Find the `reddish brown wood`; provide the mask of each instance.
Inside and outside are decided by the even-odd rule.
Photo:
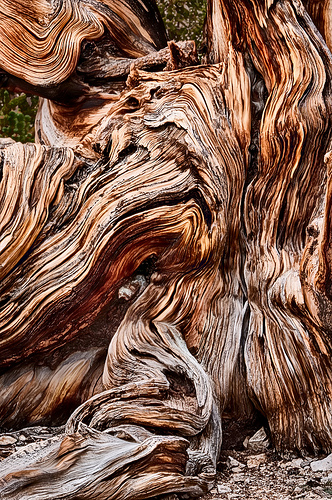
[[[331,63],[328,3],[296,0],[209,0],[206,33],[207,52],[204,63],[199,66],[193,42],[167,45],[157,8],[152,1],[38,2],[33,7],[23,2],[9,6],[3,1],[1,65],[9,85],[26,86],[43,96],[36,123],[36,145],[11,144],[1,151],[0,231],[0,419],[3,428],[67,423],[64,432],[22,456],[15,454],[3,461],[1,494],[4,499],[54,499],[55,490],[60,499],[143,499],[179,492],[199,496],[211,487],[222,443],[222,419],[251,422],[259,415],[266,419],[274,448],[316,452],[332,450],[331,321]],[[14,48],[12,42],[18,21],[23,26]],[[22,65],[23,54],[37,46],[33,56]]]

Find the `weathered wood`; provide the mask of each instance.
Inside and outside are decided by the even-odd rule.
[[[104,370],[103,382],[105,389],[118,387],[114,401],[111,392],[103,405],[92,406],[87,402],[92,427],[108,428],[125,423],[145,425],[189,436],[198,436],[208,424],[215,434],[215,442],[207,443],[200,452],[210,454],[209,468],[215,464],[219,448],[220,411],[212,397],[212,382],[203,368],[188,351],[183,338],[203,362],[205,350],[201,344],[207,334],[218,340],[221,317],[218,298],[226,284],[219,268],[223,245],[223,229],[227,223],[220,206],[226,204],[228,212],[237,208],[230,199],[225,170],[236,173],[243,162],[240,145],[227,121],[222,81],[229,78],[226,69],[210,67],[154,75],[136,72],[131,76],[133,88],[121,96],[116,107],[98,127],[101,150],[109,150],[96,165],[85,164],[71,156],[70,168],[75,169],[75,187],[72,178],[63,183],[43,230],[35,240],[30,239],[29,257],[3,279],[3,290],[10,289],[15,300],[17,329],[12,326],[12,316],[5,306],[2,315],[2,366],[19,364],[23,356],[46,353],[77,335],[98,313],[118,290],[122,280],[131,275],[140,264],[152,255],[157,255],[156,270],[143,294],[132,304],[111,343]],[[13,146],[4,151],[4,173],[17,149],[34,149],[36,153],[54,151],[44,146]],[[61,373],[68,385],[72,376],[86,376],[75,371],[76,358],[71,361],[74,370]],[[22,168],[29,169],[31,179],[38,165],[32,158],[31,164],[24,160]],[[36,410],[29,405],[25,412],[29,421],[36,421]],[[14,402],[21,407],[26,399],[25,393],[18,392]],[[218,144],[218,133],[228,136],[226,148]],[[53,385],[63,386],[64,380],[54,375]],[[34,383],[38,386],[44,371],[36,372]],[[42,280],[30,279],[37,268]],[[135,381],[134,392],[129,392],[128,384]],[[240,347],[234,340],[234,357]],[[238,300],[227,296],[225,300],[230,303]],[[200,448],[201,437],[192,449]],[[170,162],[169,139],[173,148]],[[86,209],[79,211],[83,199]],[[129,399],[127,411],[123,399]],[[153,168],[158,157],[158,171]],[[202,296],[200,290],[209,284]],[[49,406],[38,410],[49,412]],[[53,400],[59,401],[56,391]],[[95,258],[91,264],[91,250]]]
[[[96,79],[96,73],[100,76],[95,82],[85,89],[85,95],[77,98],[72,98],[70,102],[65,104],[45,99],[41,100],[40,108],[36,118],[36,127],[38,141],[45,145],[54,146],[61,144],[72,148],[86,158],[99,159],[101,155],[100,145],[95,134],[98,124],[105,115],[109,114],[117,102],[120,94],[126,87],[126,82],[131,70],[138,69],[148,71],[177,69],[184,66],[192,66],[198,64],[198,59],[195,42],[180,42],[176,44],[169,42],[168,47],[157,52],[152,52],[147,55],[136,59],[122,58],[111,58],[107,57],[94,59],[95,53],[87,60],[84,71],[80,65],[77,70],[84,76],[84,81]]]
[[[248,51],[255,69],[264,80],[266,101],[259,125],[258,153],[252,180],[244,193],[244,238],[247,256],[244,274],[250,311],[250,319],[245,349],[248,384],[257,405],[267,417],[274,441],[278,447],[319,448],[331,442],[331,367],[329,361],[329,346],[324,331],[329,328],[330,320],[326,310],[321,318],[314,311],[314,302],[319,301],[318,290],[313,291],[305,276],[307,272],[302,259],[309,243],[305,234],[324,207],[326,169],[323,156],[329,151],[331,138],[331,55],[299,1],[270,3],[266,2],[244,2],[235,8],[231,2],[221,2],[224,9],[230,13],[229,21],[237,50]]]
[[[201,494],[211,486],[220,449],[222,417],[247,420],[259,412],[267,419],[274,447],[280,450],[332,450],[331,319],[331,64],[328,3],[304,2],[311,18],[299,0],[209,0],[208,5],[205,64],[198,66],[194,43],[166,44],[156,6],[149,2],[68,2],[37,4],[33,9],[50,17],[37,21],[25,4],[3,8],[3,68],[9,75],[7,84],[24,82],[51,100],[43,100],[37,118],[37,145],[9,145],[0,152],[2,168],[0,191],[0,281],[0,415],[2,427],[67,422],[66,434],[23,456],[14,455],[3,461],[1,495],[7,499],[47,499],[62,498],[150,498],[171,493]],[[25,31],[16,48],[11,45],[15,21],[9,21],[11,9],[17,13],[33,47],[42,38],[33,63],[19,67]],[[57,31],[61,34],[53,45],[47,45]],[[74,57],[68,59],[70,39],[73,44]],[[11,51],[17,50],[17,61],[10,63]]]
[[[0,67],[4,70],[12,84],[27,86],[48,97],[67,101],[76,94],[77,97],[83,94],[86,87],[85,83],[79,75],[75,75],[77,66],[84,63],[87,57],[94,60],[91,67],[95,68],[98,57],[107,58],[109,63],[120,58],[137,58],[162,48],[166,45],[166,37],[162,21],[154,0],[109,0],[101,1],[85,0],[80,2],[71,0],[37,0],[33,3],[22,0],[17,2],[2,2],[1,21]],[[86,78],[86,71],[82,72]],[[91,77],[95,76],[93,71]]]

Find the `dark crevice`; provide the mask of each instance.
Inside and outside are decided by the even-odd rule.
[[[130,144],[124,149],[120,152],[118,156],[118,160],[119,162],[126,158],[128,156],[132,155],[136,153],[138,149],[136,145],[134,144]]]
[[[235,417],[223,419],[223,442],[222,446],[223,450],[244,450],[243,442],[247,436],[252,436],[262,427],[268,430],[268,421],[257,409],[250,418],[235,419]],[[225,467],[225,462],[222,454],[218,466],[218,470],[222,471]],[[224,458],[228,458],[228,455]]]
[[[3,175],[3,171],[5,156],[6,155],[2,153],[1,155],[0,153],[0,182],[2,181]]]
[[[248,237],[246,230],[244,219],[244,207],[249,185],[253,183],[257,177],[259,169],[260,130],[262,115],[268,99],[268,92],[262,75],[258,72],[254,66],[249,53],[245,54],[245,67],[251,83],[251,111],[252,115],[251,128],[251,141],[248,152],[248,161],[246,175],[241,202],[241,237],[240,241],[241,251],[241,268],[240,273],[243,292],[245,296],[245,300],[247,300],[247,285],[244,274],[245,265],[248,257],[247,252],[247,241]],[[239,361],[239,367],[241,372],[245,375],[246,369],[244,356],[245,346],[247,340],[249,329],[251,309],[249,301],[244,304],[245,310],[242,325]]]
[[[173,371],[168,370],[164,370],[164,373],[168,380],[170,385],[168,393],[168,397],[172,399],[172,398],[185,397],[192,397],[192,398],[196,397],[196,391],[194,383],[185,373],[177,373]]]
[[[301,108],[301,105],[305,103],[306,99],[311,91],[313,86],[315,82],[315,78],[313,73],[311,79],[304,92],[302,96],[299,100],[298,103],[298,107]]]
[[[244,196],[245,196],[248,185],[257,177],[258,170],[260,143],[260,130],[262,114],[265,108],[268,97],[268,92],[262,75],[257,71],[253,64],[249,54],[246,54],[245,65],[246,70],[251,82],[251,110],[252,114],[251,127],[251,142],[249,148],[249,159],[245,182],[244,189]],[[244,197],[243,196],[242,205],[243,206]]]
[[[288,207],[288,201],[287,203],[288,196],[287,196],[289,189],[287,189],[287,190],[283,199],[283,200],[279,214],[277,231],[276,236],[276,244],[278,251],[279,249],[280,252],[283,247],[285,239],[286,231],[287,227]]]
[[[248,152],[248,162],[246,176],[243,189],[243,193],[241,201],[241,230],[242,236],[241,247],[241,257],[242,261],[241,270],[241,280],[244,293],[247,295],[247,288],[244,276],[244,270],[246,259],[246,241],[248,237],[244,222],[244,205],[248,187],[256,178],[258,173],[259,165],[260,137],[260,128],[262,115],[268,98],[268,94],[263,77],[255,68],[249,53],[245,53],[245,68],[251,83],[251,110],[252,114],[251,127],[251,141]]]
[[[154,254],[152,254],[142,262],[136,270],[134,275],[142,275],[146,278],[148,285],[150,282],[150,280],[153,273],[156,272],[157,267],[157,263],[158,257]]]
[[[108,158],[110,154],[112,146],[112,137],[111,135],[108,141],[106,146],[102,152],[103,159],[104,158]]]
[[[120,281],[117,288],[118,292],[114,294],[111,300],[107,302],[92,322],[87,326],[79,331],[78,336],[70,340],[67,339],[65,344],[55,347],[47,353],[43,352],[30,355],[27,359],[29,364],[34,364],[37,366],[47,366],[53,371],[65,359],[75,352],[82,352],[94,349],[104,349],[105,357],[110,342],[121,323],[128,309],[133,303],[143,292],[150,283],[152,274],[155,272],[157,259],[156,255],[151,255],[139,265],[132,275]],[[120,297],[118,293],[123,287],[132,288],[132,296]],[[0,375],[11,369],[7,367],[0,371]]]
[[[246,372],[246,366],[244,356],[245,347],[248,335],[249,329],[251,311],[248,302],[246,302],[245,306],[245,310],[243,318],[242,325],[240,343],[240,347],[239,364],[241,373],[245,374]]]
[[[166,67],[166,63],[161,63],[154,66],[148,67],[144,67],[141,69],[148,73],[152,72],[151,73],[161,72],[164,71]]]

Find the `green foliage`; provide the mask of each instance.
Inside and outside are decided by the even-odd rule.
[[[0,137],[10,137],[16,141],[23,142],[34,142],[34,122],[37,110],[38,102],[38,97],[34,96],[28,97],[24,94],[17,95],[15,94],[11,94],[8,90],[0,89]]]
[[[202,33],[204,21],[206,14],[206,0],[157,0],[158,7],[163,18],[170,41],[171,40],[179,41],[182,40],[195,40],[198,47],[202,41]]]

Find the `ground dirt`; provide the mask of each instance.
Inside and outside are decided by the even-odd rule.
[[[332,484],[329,480],[329,472],[313,472],[309,464],[317,458],[311,457],[300,457],[293,455],[281,457],[270,449],[263,452],[224,450],[218,466],[218,473],[216,485],[209,494],[201,498],[201,500],[235,500],[240,499],[263,500],[283,500],[304,499],[311,500],[332,499]],[[236,460],[241,465],[236,465]]]
[[[294,500],[300,499],[311,500],[332,499],[332,469],[322,472],[313,472],[311,463],[325,457],[301,457],[291,454],[281,456],[270,449],[252,451],[237,445],[237,449],[223,450],[218,466],[217,482],[210,492],[199,500],[235,500],[239,499],[264,500]],[[50,439],[60,439],[65,427],[54,428],[38,427],[23,429],[19,431],[0,434],[0,470],[1,468],[1,460],[15,452],[21,454],[30,453],[35,447],[39,447]],[[178,498],[171,494],[171,498]]]

